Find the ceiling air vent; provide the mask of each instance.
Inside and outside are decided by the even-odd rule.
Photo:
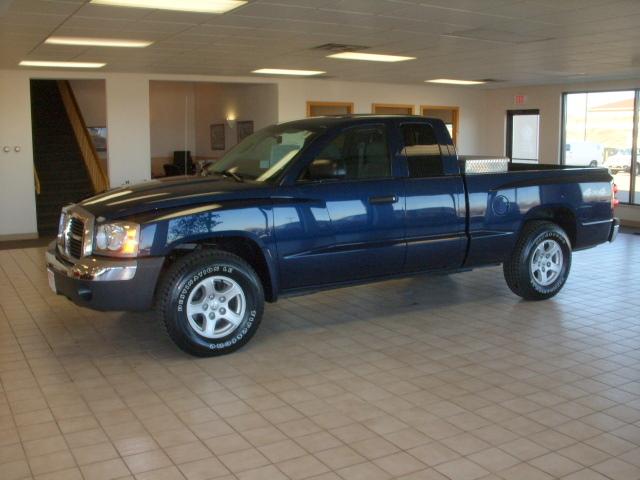
[[[334,53],[359,51],[368,49],[369,47],[361,45],[342,44],[336,43],[327,43],[312,48],[312,50],[320,50],[329,52]]]

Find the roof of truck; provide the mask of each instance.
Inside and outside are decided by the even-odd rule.
[[[284,125],[290,124],[299,127],[331,127],[356,123],[380,119],[389,119],[387,118],[397,119],[414,120],[418,119],[431,120],[439,120],[434,118],[417,115],[395,114],[348,114],[346,115],[337,115],[312,117],[288,122],[283,122]]]

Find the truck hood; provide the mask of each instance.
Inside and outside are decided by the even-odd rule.
[[[173,177],[148,181],[133,185],[126,185],[86,199],[80,202],[80,206],[97,217],[103,217],[107,220],[119,219],[154,211],[178,208],[186,206],[193,206],[226,200],[240,200],[259,197],[268,198],[273,186],[259,182],[237,182],[230,178],[214,176],[208,177]]]

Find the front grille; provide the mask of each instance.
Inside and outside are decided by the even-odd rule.
[[[76,205],[73,205],[62,209],[57,242],[59,255],[71,262],[91,254],[92,248],[94,221],[94,217],[91,213]]]
[[[80,258],[83,253],[84,222],[80,219],[72,216],[69,220],[69,224],[67,229],[66,250],[69,255],[75,258]]]

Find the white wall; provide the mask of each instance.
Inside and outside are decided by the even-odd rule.
[[[36,237],[37,229],[35,211],[35,199],[32,138],[31,132],[30,87],[29,81],[25,81],[21,72],[0,70],[0,213],[0,239]],[[5,152],[6,147],[9,151]]]
[[[105,127],[107,123],[106,98],[105,80],[77,79],[69,82],[87,127]]]
[[[112,188],[126,183],[135,183],[149,179],[151,160],[150,153],[149,80],[143,76],[123,74],[109,77],[106,82],[107,102],[107,119],[109,162],[109,178]]]

